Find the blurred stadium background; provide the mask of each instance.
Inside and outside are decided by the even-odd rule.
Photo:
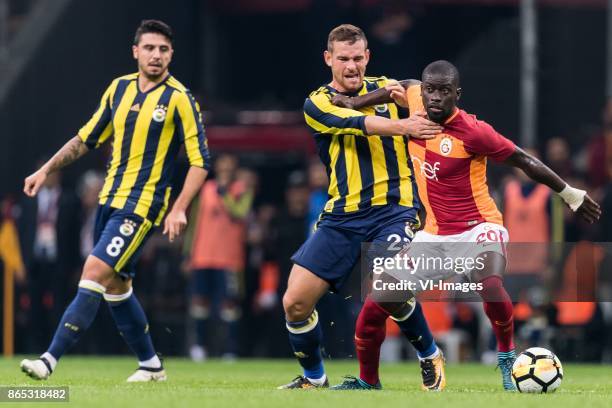
[[[489,122],[514,141],[537,151],[547,164],[576,185],[586,187],[604,206],[604,219],[594,227],[584,226],[547,193],[532,215],[543,222],[524,224],[515,233],[564,246],[536,263],[511,267],[507,279],[516,300],[517,336],[520,346],[537,345],[553,348],[562,361],[612,362],[612,305],[609,290],[612,279],[605,243],[612,242],[612,0],[184,0],[174,5],[162,0],[0,0],[0,259],[3,265],[3,347],[6,355],[41,352],[47,344],[66,304],[73,296],[83,260],[89,249],[90,219],[108,151],[89,154],[49,182],[45,214],[36,200],[26,200],[21,191],[23,179],[73,135],[91,114],[110,79],[136,70],[130,48],[134,29],[143,18],[158,18],[170,24],[175,32],[175,55],[170,71],[191,88],[202,106],[210,147],[216,158],[225,152],[240,158],[237,176],[253,194],[253,204],[244,222],[244,268],[235,274],[239,293],[231,313],[211,313],[205,335],[208,355],[232,357],[291,357],[280,301],[290,266],[289,256],[306,237],[327,182],[300,110],[306,95],[331,77],[321,58],[329,29],[346,21],[364,28],[373,55],[367,73],[401,79],[418,77],[427,63],[440,58],[452,60],[462,73],[463,107]],[[170,244],[159,234],[148,243],[134,284],[148,315],[156,348],[166,355],[188,356],[195,339],[193,317],[203,318],[189,304],[189,241]],[[480,304],[432,302],[424,306],[431,325],[451,361],[488,361],[494,343]],[[358,283],[340,296],[325,296],[319,309],[324,325],[326,354],[334,359],[353,357],[353,323],[360,307]],[[72,353],[87,354],[123,354],[128,352],[107,310],[101,307],[97,321]],[[580,302],[556,302],[542,281],[574,286],[580,249],[588,253],[590,276],[597,282],[592,295]],[[513,202],[512,182],[531,194],[530,183],[505,168],[491,166],[489,184],[502,208]],[[382,357],[389,361],[410,357],[411,350],[391,327]],[[235,349],[227,351],[228,335],[236,341]],[[180,185],[184,172],[178,171],[175,182]]]

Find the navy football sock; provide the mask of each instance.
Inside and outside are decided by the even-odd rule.
[[[407,318],[401,319],[395,319],[402,332],[415,348],[419,357],[422,358],[432,355],[436,351],[437,347],[424,316],[421,305],[417,302],[415,307],[411,314]]]
[[[77,295],[66,309],[57,328],[48,351],[56,360],[60,359],[64,353],[78,341],[84,331],[88,329],[91,324],[94,320],[98,310],[105,288],[97,283],[92,281],[84,280],[79,283]]]
[[[199,346],[204,347],[206,343],[206,331],[207,327],[208,319],[194,319],[195,331],[195,343]]]
[[[189,310],[189,313],[193,323],[195,345],[203,347],[206,345],[206,333],[210,312],[208,306],[196,303],[192,303]]]
[[[240,307],[232,306],[222,308],[220,316],[226,327],[226,331],[225,348],[224,353],[230,355],[238,355],[239,324],[241,315]]]
[[[286,326],[289,332],[289,340],[295,355],[303,369],[305,377],[312,379],[319,379],[325,375],[321,352],[322,334],[322,330],[319,323],[318,314],[315,309],[308,319],[298,322],[287,322]]]
[[[131,349],[137,355],[139,362],[145,362],[157,356],[156,355],[150,335],[148,322],[142,307],[130,288],[130,291],[122,295],[104,295],[117,327],[124,339]]]

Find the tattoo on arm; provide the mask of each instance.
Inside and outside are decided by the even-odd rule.
[[[66,143],[45,165],[47,175],[48,174],[65,167],[84,155],[89,150],[82,141],[79,136],[75,136]]]
[[[554,191],[558,193],[565,187],[566,183],[563,179],[547,166],[535,157],[529,154],[517,146],[515,151],[509,158],[505,160],[506,164],[522,169],[532,180],[546,185]]]

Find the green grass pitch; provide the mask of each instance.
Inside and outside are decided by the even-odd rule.
[[[441,393],[424,393],[419,388],[419,371],[416,363],[386,364],[381,369],[384,391],[275,390],[275,386],[289,381],[300,371],[296,362],[289,360],[244,360],[231,363],[214,360],[198,364],[185,359],[165,359],[165,365],[170,380],[164,383],[128,384],[124,382],[136,366],[133,359],[120,357],[113,358],[68,356],[63,359],[51,379],[43,383],[28,379],[18,368],[20,358],[0,359],[0,386],[23,386],[41,385],[56,386],[69,386],[70,403],[22,403],[16,404],[0,403],[1,406],[35,407],[68,405],[76,407],[132,408],[177,407],[229,407],[236,408],[259,407],[307,408],[338,407],[372,407],[376,408],[445,406],[450,408],[475,407],[501,408],[586,407],[612,407],[612,366],[565,365],[565,381],[555,394],[533,395],[502,392],[499,372],[492,367],[475,364],[447,365],[447,389]],[[338,383],[344,374],[356,374],[357,361],[326,361],[326,369],[332,384]]]

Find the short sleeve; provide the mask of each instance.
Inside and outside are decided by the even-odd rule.
[[[105,91],[96,110],[88,122],[79,130],[78,135],[85,145],[90,149],[95,149],[105,142],[113,133],[111,105],[111,99],[116,89],[118,82],[116,79]]]
[[[184,144],[190,165],[204,168],[210,170],[210,155],[202,121],[202,116],[198,104],[189,92],[183,93],[178,93],[177,110],[175,117],[176,125],[179,133],[180,141]]]
[[[385,77],[386,76],[379,76],[376,81],[378,88],[383,88],[393,82],[397,82],[397,80]]]
[[[464,141],[464,148],[470,153],[489,157],[498,162],[503,161],[515,152],[516,148],[515,144],[511,141],[497,132],[492,126],[485,122],[481,121],[477,121],[473,137]]]
[[[332,135],[341,134],[366,135],[365,120],[365,114],[355,110],[338,107],[332,104],[328,94],[320,93],[307,98],[304,105],[304,114],[307,125],[316,133]]]
[[[425,110],[422,100],[421,93],[421,88],[420,84],[418,85],[411,85],[407,88],[406,93],[406,97],[408,101],[409,111],[411,113],[422,111],[426,111]]]

